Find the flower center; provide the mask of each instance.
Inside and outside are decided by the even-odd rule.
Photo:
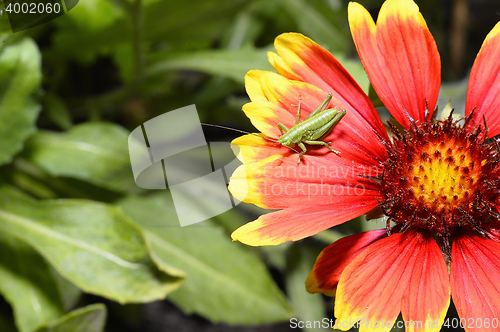
[[[480,168],[475,165],[474,158],[471,154],[471,150],[452,138],[451,140],[438,142],[429,142],[422,147],[419,155],[415,156],[413,163],[408,164],[407,176],[409,181],[408,185],[409,191],[413,191],[413,196],[423,203],[427,203],[433,206],[436,211],[444,211],[452,207],[458,203],[469,198],[474,189],[474,185],[480,177]]]
[[[381,180],[382,191],[386,199],[380,203],[380,207],[390,220],[401,225],[402,230],[412,227],[426,228],[443,237],[448,237],[458,226],[471,227],[482,234],[487,227],[488,222],[499,217],[496,207],[496,202],[500,197],[498,187],[500,175],[499,155],[496,143],[489,143],[484,140],[481,129],[470,130],[467,124],[470,118],[466,119],[466,123],[462,128],[457,121],[449,119],[432,123],[413,124],[411,130],[401,133],[393,128],[394,138],[392,144],[387,145],[389,157],[385,163],[385,170]]]

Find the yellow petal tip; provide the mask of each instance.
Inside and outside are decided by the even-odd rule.
[[[348,19],[351,30],[353,32],[359,29],[363,24],[367,24],[371,33],[375,33],[376,28],[375,23],[373,19],[370,14],[363,6],[356,2],[350,2],[348,6]]]
[[[234,231],[231,235],[232,240],[240,242],[248,245],[255,246],[259,246],[264,245],[262,240],[259,235],[257,231],[261,226],[261,224],[257,219],[256,221],[250,222],[240,227]]]
[[[320,293],[330,297],[335,297],[336,292],[336,288],[334,289],[321,289],[318,281],[313,270],[313,271],[311,271],[306,280],[305,285],[306,287],[306,291],[312,294],[316,293]]]
[[[235,230],[231,235],[232,241],[238,241],[247,245],[254,246],[265,246],[278,245],[282,243],[287,241],[289,239],[277,238],[273,238],[268,235],[261,229],[266,226],[260,219],[258,219],[242,226]]]

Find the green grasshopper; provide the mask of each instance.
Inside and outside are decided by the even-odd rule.
[[[281,123],[277,123],[281,133],[279,140],[275,140],[270,138],[227,127],[216,125],[202,123],[203,125],[233,130],[247,134],[251,134],[270,141],[278,143],[298,153],[299,157],[297,164],[300,164],[301,158],[307,151],[304,144],[313,145],[321,145],[325,146],[332,152],[339,154],[340,152],[332,149],[329,145],[332,142],[324,142],[321,139],[327,136],[346,114],[345,110],[339,111],[335,108],[331,109],[325,109],[332,98],[332,93],[328,95],[319,107],[310,114],[304,121],[299,123],[301,103],[301,99],[299,96],[299,101],[295,124],[292,128],[289,129]],[[301,148],[300,152],[292,147],[296,144]]]
[[[332,142],[324,142],[321,139],[327,136],[346,114],[345,110],[339,111],[335,108],[331,109],[326,109],[327,106],[332,98],[332,94],[330,93],[319,107],[310,114],[308,116],[304,121],[299,123],[301,103],[301,99],[299,96],[299,102],[295,125],[290,129],[281,123],[277,123],[281,133],[280,139],[276,142],[297,152],[297,151],[291,147],[296,143],[302,150],[299,154],[298,165],[302,157],[307,151],[304,143],[310,145],[322,145],[327,147],[332,152],[339,154],[341,153],[333,149],[328,145]]]

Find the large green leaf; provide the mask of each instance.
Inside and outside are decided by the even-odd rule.
[[[59,133],[44,131],[36,133],[27,143],[25,154],[26,158],[39,166],[51,175],[71,177],[86,181],[107,188],[120,191],[137,190],[132,173],[127,145],[128,137],[128,132],[120,126],[109,123],[87,123],[75,126],[65,133]]]
[[[23,143],[35,130],[35,122],[41,107],[30,96],[39,89],[41,80],[41,63],[39,50],[34,42],[29,39],[24,39],[17,43],[4,46],[0,46],[0,158],[0,165],[7,163],[12,159],[13,155],[22,149]]]
[[[196,70],[211,74],[230,78],[238,82],[244,83],[245,74],[251,69],[273,70],[267,59],[267,50],[246,47],[235,50],[225,50],[203,51],[178,54],[170,54],[167,52],[161,52],[151,55],[150,65],[147,69],[147,75],[153,75],[168,70]]]
[[[326,14],[330,14],[327,19],[324,14],[319,12],[316,8],[309,3],[311,1],[299,0],[287,0],[285,1],[281,1],[283,10],[287,11],[294,19],[298,26],[300,31],[327,49],[332,52],[341,52],[345,51],[348,41],[346,32],[345,32],[336,25],[332,24],[335,18],[331,9]],[[341,17],[345,18],[345,13],[343,12]]]
[[[239,243],[232,243],[229,236],[219,228],[205,222],[199,226],[179,227],[175,211],[171,205],[167,194],[161,194],[155,197],[145,198],[127,198],[119,204],[128,215],[145,229],[145,233],[152,245],[153,259],[160,264],[166,264],[177,267],[186,272],[186,279],[182,286],[168,297],[187,313],[195,312],[215,322],[220,321],[230,324],[260,324],[288,320],[293,313],[288,303],[268,273],[264,265],[258,258]]]
[[[104,330],[104,328],[106,317],[106,307],[102,304],[94,304],[71,312],[63,317],[45,327],[38,330],[35,332],[66,332],[70,331],[75,332],[100,332]]]
[[[56,282],[52,276],[49,265],[45,261],[37,252],[28,245],[21,241],[13,237],[6,234],[0,233],[0,256],[0,292],[11,305],[13,309],[17,327],[22,332],[32,331],[37,328],[63,315],[65,313],[62,300],[58,292]]]
[[[275,71],[268,61],[267,56],[267,50],[275,51],[271,48],[257,49],[250,47],[245,47],[237,50],[211,50],[177,54],[166,52],[151,53],[149,61],[149,65],[146,70],[146,75],[153,75],[171,70],[195,70],[214,75],[230,78],[237,82],[244,83],[245,74],[249,71],[254,69]],[[365,71],[360,61],[358,60],[347,59],[342,53],[334,53],[338,60],[356,81],[365,92],[368,93],[370,83]]]
[[[60,274],[85,291],[109,298],[122,303],[131,302],[145,302],[164,298],[169,292],[178,287],[180,280],[158,270],[149,257],[147,245],[140,231],[132,225],[126,216],[117,208],[103,204],[81,200],[56,200],[34,201],[7,187],[0,187],[0,231],[14,235],[30,244],[52,264]]]

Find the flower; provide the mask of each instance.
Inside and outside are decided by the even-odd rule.
[[[246,89],[252,101],[242,109],[264,137],[278,139],[281,134],[277,125],[279,121],[289,128],[294,125],[300,98],[300,118],[302,122],[331,92],[329,107],[346,110],[347,114],[324,139],[341,154],[332,153],[325,147],[309,146],[301,162],[297,165],[297,152],[288,147],[251,135],[241,137],[232,142],[241,148],[240,158],[244,163],[232,176],[229,188],[236,198],[275,211],[241,227],[232,234],[233,239],[251,245],[273,245],[301,239],[369,212],[374,215],[378,211],[388,217],[387,228],[344,237],[323,250],[306,282],[307,291],[336,296],[335,313],[339,329],[346,330],[361,319],[360,331],[388,331],[401,312],[407,331],[438,331],[442,327],[451,297],[461,318],[467,322],[466,331],[497,331],[500,314],[500,188],[500,144],[493,138],[500,134],[500,43],[500,22],[487,36],[475,61],[470,75],[464,119],[432,120],[440,85],[440,60],[436,45],[416,4],[411,0],[388,0],[382,5],[376,25],[367,10],[357,3],[349,3],[349,21],[355,45],[374,89],[402,129],[392,125],[389,136],[369,99],[347,72],[332,55],[309,39],[299,34],[284,34],[276,38],[275,45],[278,54],[269,53],[269,60],[279,74],[253,70],[246,75]]]
[[[246,86],[251,102],[243,106],[243,110],[256,128],[266,136],[275,139],[280,138],[279,121],[289,128],[294,126],[300,98],[300,121],[302,121],[325,100],[329,92],[333,95],[329,105],[340,110],[347,110],[347,114],[323,141],[332,141],[331,145],[340,155],[330,152],[327,148],[309,145],[301,163],[297,165],[298,155],[295,151],[276,143],[251,135],[245,135],[233,141],[240,149],[237,154],[244,164],[235,171],[230,179],[229,190],[237,199],[268,209],[280,210],[263,216],[241,227],[232,234],[232,239],[251,245],[276,245],[290,240],[295,241],[312,235],[366,213],[378,205],[376,198],[380,196],[379,185],[357,175],[362,174],[377,176],[382,173],[381,163],[386,159],[387,154],[379,137],[389,140],[387,134],[374,107],[360,87],[334,57],[324,49],[309,39],[299,34],[287,33],[276,38],[275,44],[278,54],[269,53],[269,59],[279,74],[271,72],[252,70],[246,76]]]

